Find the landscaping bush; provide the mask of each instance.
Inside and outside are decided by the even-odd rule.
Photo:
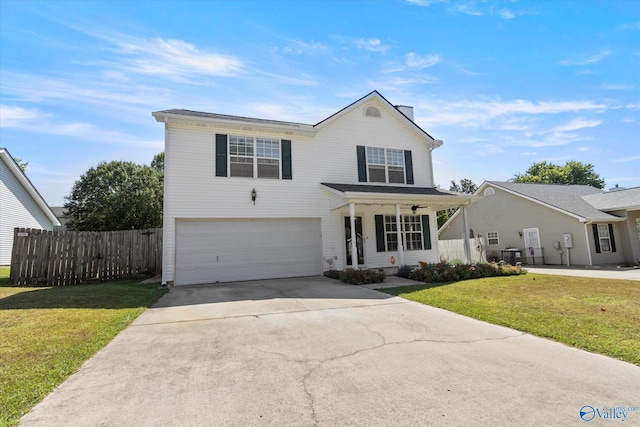
[[[384,282],[386,275],[384,271],[366,270],[359,270],[350,268],[344,271],[332,270],[326,271],[324,275],[330,278],[339,280],[346,283],[357,285],[376,283],[380,283]]]
[[[399,267],[397,274],[397,276],[405,278],[409,278],[409,277],[413,270],[417,268],[418,267],[412,266],[404,265]]]
[[[518,266],[501,263],[463,264],[452,265],[445,262],[441,262],[436,264],[431,264],[421,263],[421,268],[416,269],[411,272],[408,277],[413,280],[429,283],[436,282],[450,282],[480,278],[523,274],[527,272]]]

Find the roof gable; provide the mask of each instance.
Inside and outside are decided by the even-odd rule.
[[[59,226],[60,223],[44,199],[37,190],[15,161],[6,148],[0,148],[0,160],[7,166],[7,170],[11,172],[29,195],[35,201],[37,205],[51,222],[55,226]]]
[[[349,112],[359,108],[372,100],[379,100],[389,114],[393,115],[399,119],[407,122],[413,129],[430,142],[442,142],[436,140],[413,121],[400,111],[397,107],[392,104],[384,97],[378,91],[374,90],[363,97],[326,118],[314,125],[314,128],[319,129],[329,124],[343,116]]]
[[[583,196],[602,194],[604,191],[588,185],[574,185],[506,182],[492,181],[486,181],[476,192],[484,191],[490,185],[534,202],[545,206],[583,221],[613,220],[619,218],[601,211],[586,201]]]

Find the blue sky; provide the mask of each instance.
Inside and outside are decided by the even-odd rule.
[[[640,1],[439,1],[435,0],[278,2],[46,1],[1,0],[0,5],[0,145],[28,163],[27,175],[51,206],[62,205],[76,179],[100,161],[125,160],[148,164],[163,148],[164,128],[152,118],[151,111],[176,108],[314,124],[375,89],[393,104],[413,105],[417,124],[445,145],[434,152],[435,183],[448,190],[451,180],[472,179],[477,185],[486,180],[508,180],[539,160],[562,164],[571,159],[593,164],[608,186],[640,187]]]

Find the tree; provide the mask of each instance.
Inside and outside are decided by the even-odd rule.
[[[474,194],[478,187],[472,180],[464,178],[460,180],[460,186],[453,179],[448,190],[467,194]],[[459,208],[451,208],[444,210],[438,211],[437,215],[437,219],[438,227],[439,229]]]
[[[516,174],[513,180],[514,182],[529,183],[571,184],[574,185],[589,185],[601,189],[605,187],[605,182],[594,170],[594,165],[571,160],[566,162],[564,166],[557,165],[543,161],[534,164],[526,170],[524,174]]]
[[[13,159],[16,163],[22,172],[25,173],[27,167],[29,163],[28,161],[26,162],[19,158],[15,157],[13,157]]]
[[[158,168],[125,161],[100,162],[97,167],[92,167],[76,181],[69,196],[65,197],[65,206],[69,220],[67,225],[69,229],[80,231],[98,231],[151,228],[162,226],[163,175],[158,172]]]

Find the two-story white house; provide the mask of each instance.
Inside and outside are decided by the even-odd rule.
[[[181,110],[154,111],[154,119],[165,124],[165,151],[163,283],[179,285],[318,275],[329,269],[358,268],[382,268],[438,261],[436,212],[441,209],[466,204],[472,197],[439,190],[434,186],[432,152],[443,143],[433,138],[413,121],[413,108],[393,105],[375,91],[314,125]]]

